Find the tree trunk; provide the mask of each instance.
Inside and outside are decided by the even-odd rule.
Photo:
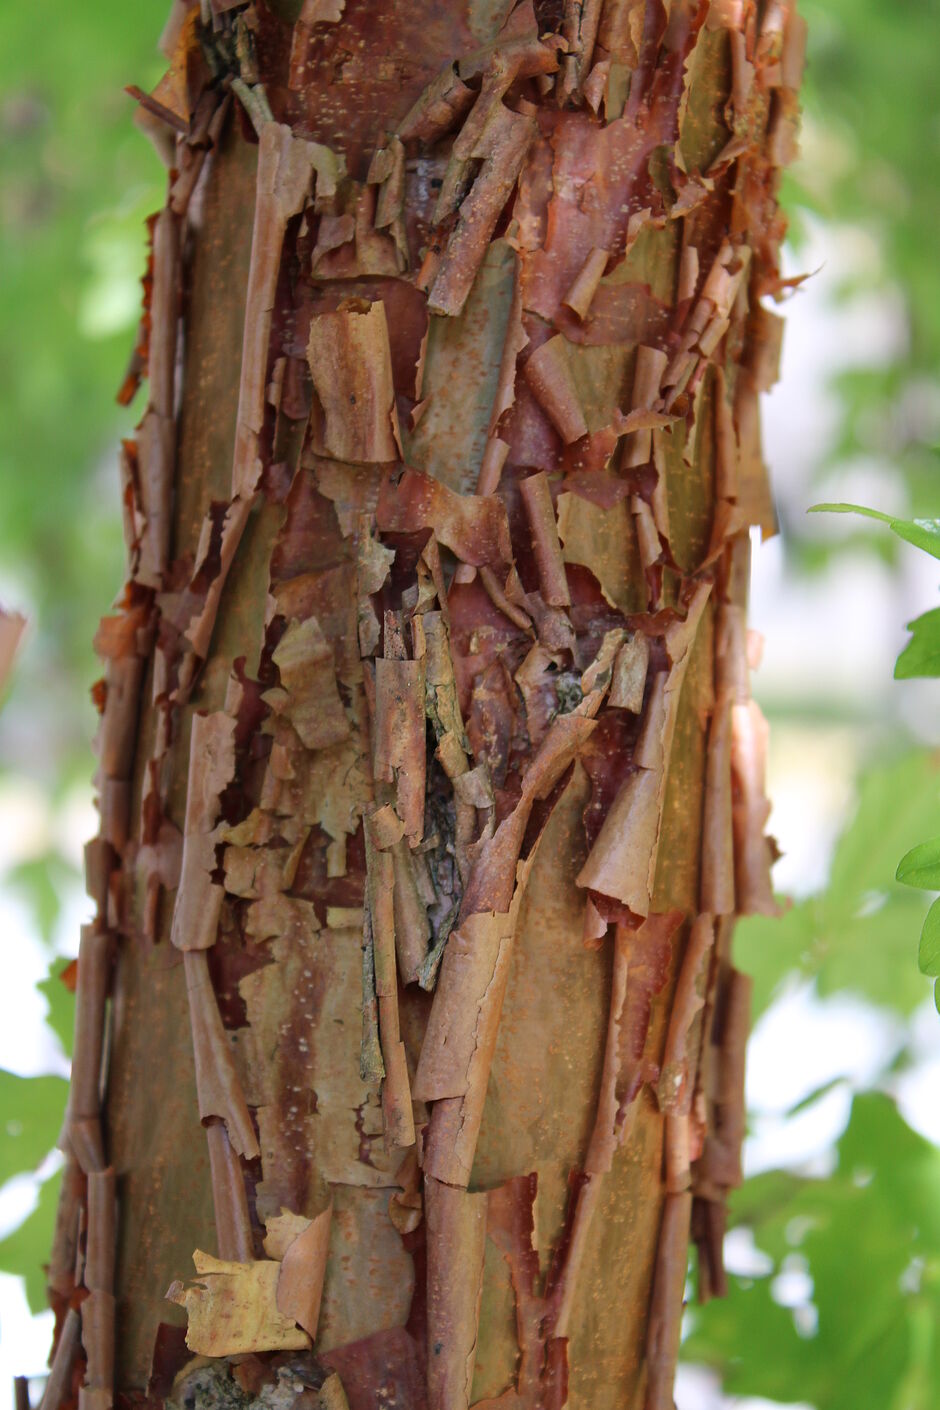
[[[141,334],[122,397],[147,373],[148,407],[122,461],[130,580],[100,635],[100,837],[88,846],[88,880],[98,916],[82,935],[65,1185],[49,1279],[59,1330],[45,1407],[154,1403],[349,1405],[354,1410],[671,1406],[690,1230],[698,1245],[699,1294],[721,1292],[724,1197],[739,1179],[748,983],[729,960],[734,913],[771,910],[761,717],[749,699],[745,606],[750,525],[774,529],[757,426],[757,394],[774,380],[780,323],[758,300],[779,293],[777,169],[793,147],[803,28],[788,2],[592,0],[564,4],[339,0],[194,6],[177,1],[164,40],[171,71],[140,109],[172,163],[167,207],[156,217]]]

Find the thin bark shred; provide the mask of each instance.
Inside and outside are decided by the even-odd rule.
[[[171,67],[153,94],[133,93],[169,169],[167,206],[151,221],[143,316],[120,400],[149,379],[143,418],[120,458],[129,581],[96,637],[100,832],[85,854],[95,920],[82,932],[63,1190],[48,1278],[59,1324],[43,1409],[105,1410],[163,1403],[187,1356],[152,1306],[162,1289],[187,1312],[186,1346],[255,1394],[275,1384],[289,1352],[305,1406],[443,1410],[671,1405],[689,1241],[697,1243],[699,1297],[724,1290],[721,1246],[728,1193],[740,1182],[749,983],[730,959],[734,915],[771,911],[765,725],[748,686],[760,649],[746,626],[749,527],[776,527],[759,441],[758,397],[777,377],[781,323],[760,300],[780,295],[778,169],[794,152],[805,28],[792,5],[566,0],[565,6],[370,7],[306,0],[290,24],[276,5],[175,3],[162,43]],[[0,688],[23,626],[0,616]],[[160,1174],[140,1121],[152,1099]],[[190,1146],[196,1118],[206,1130],[204,1154]]]

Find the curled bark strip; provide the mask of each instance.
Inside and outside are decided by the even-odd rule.
[[[47,1285],[50,1291],[66,1301],[71,1297],[75,1289],[74,1272],[77,1255],[78,1231],[85,1177],[71,1148],[65,1150],[65,1164],[47,1275]]]
[[[508,975],[512,931],[517,915],[475,914],[449,937],[414,1084],[417,1097],[436,1097],[425,1145],[424,1166],[426,1173],[451,1185],[465,1187],[469,1182]],[[457,1031],[446,1031],[445,1020],[453,1021]]]
[[[690,1118],[700,1043],[701,1015],[705,1002],[708,969],[714,944],[714,918],[708,915],[700,915],[693,922],[682,963],[669,1021],[657,1096],[660,1109],[665,1115],[665,1185],[668,1193],[678,1193],[691,1187],[691,1166]]]
[[[605,690],[598,689],[570,713],[556,717],[526,770],[520,800],[491,836],[481,841],[461,905],[461,921],[475,913],[487,911],[508,912],[515,893],[516,867],[525,831],[534,801],[547,795],[578,753],[594,729],[593,716],[599,708]]]
[[[376,663],[375,775],[383,782],[396,784],[396,809],[412,846],[420,842],[424,829],[426,751],[425,744],[425,670],[423,661],[379,659]]]
[[[99,1114],[92,1117],[82,1118],[74,1117],[70,1119],[67,1136],[68,1145],[82,1170],[87,1173],[104,1169],[106,1162],[102,1123]]]
[[[575,1195],[575,1212],[563,1265],[553,1291],[552,1301],[553,1311],[552,1327],[555,1337],[566,1338],[569,1333],[572,1316],[576,1309],[579,1278],[584,1261],[590,1227],[603,1189],[602,1177],[585,1172],[582,1182]],[[632,1125],[632,1112],[624,1129],[625,1135]]]
[[[180,879],[172,921],[171,940],[176,947],[186,951],[205,950],[215,943],[224,887],[212,880],[216,865],[220,796],[233,777],[235,765],[234,740],[236,720],[221,710],[210,715],[195,714],[192,718],[187,797]]]
[[[194,648],[179,670],[178,700],[186,699],[202,661],[207,654],[224,585],[250,516],[260,477],[259,438],[264,422],[269,340],[284,235],[289,220],[301,211],[310,193],[312,175],[316,172],[316,204],[328,203],[335,193],[341,167],[330,149],[294,137],[288,126],[265,121],[260,133],[255,209],[245,311],[230,504],[224,516],[218,567],[201,604],[183,633]]]
[[[641,735],[633,758],[637,770],[630,775],[608,812],[594,845],[577,878],[579,885],[618,899],[638,916],[649,913],[656,863],[663,797],[681,689],[695,636],[710,590],[710,584],[698,585],[684,621],[666,630],[666,643],[672,662],[669,672],[659,672],[654,679]]]
[[[590,252],[585,262],[562,301],[583,321],[587,316],[595,293],[606,268],[609,257],[608,250],[595,247]]]
[[[404,1149],[414,1145],[416,1137],[412,1099],[404,1044],[398,1036],[387,1036],[392,1026],[387,1015],[390,1008],[380,1002],[380,1029],[385,1077],[382,1090],[382,1103],[384,1127],[388,1146]]]
[[[692,1236],[697,1246],[698,1258],[698,1273],[697,1296],[701,1304],[707,1303],[712,1296],[723,1297],[727,1295],[727,1281],[723,1260],[723,1244],[726,1221],[726,1210],[723,1198],[697,1197],[693,1198],[692,1225]]]
[[[251,515],[254,497],[234,497],[223,514],[219,547],[219,568],[206,589],[202,607],[196,611],[183,633],[193,650],[181,663],[175,699],[179,703],[185,703],[202,662],[208,654],[222,595],[229,571]],[[213,522],[208,516],[203,525],[204,532],[197,549],[196,572],[204,567],[212,537]]]
[[[213,1201],[219,1256],[226,1261],[247,1262],[255,1256],[244,1179],[238,1158],[233,1149],[224,1122],[220,1119],[211,1119],[206,1123]]]
[[[98,921],[104,924],[107,920],[109,909],[109,891],[110,879],[114,858],[114,854],[109,844],[101,836],[91,839],[84,847],[84,869],[86,894],[95,902]]]
[[[395,884],[394,864],[391,852],[376,849],[371,827],[367,821],[366,855],[367,859],[367,900],[378,1010],[379,1037],[384,1075],[382,1098],[386,1137],[389,1145],[405,1148],[414,1144],[415,1133],[411,1090],[404,1047],[400,1033],[394,896]]]
[[[401,454],[385,304],[377,301],[362,309],[348,308],[315,316],[311,323],[307,354],[313,385],[323,413],[323,426],[315,431],[315,445],[318,452],[349,463],[386,463],[398,460]]]
[[[719,653],[715,707],[709,726],[703,828],[700,897],[702,911],[714,915],[729,915],[735,912],[735,858],[732,804],[732,707],[729,688]],[[717,635],[719,646],[725,634],[727,609],[721,608],[718,615]]]
[[[548,605],[559,607],[570,605],[570,596],[548,480],[543,471],[520,480],[520,491],[529,521],[540,578],[542,596]]]
[[[499,102],[466,158],[482,163],[472,187],[461,203],[457,225],[449,239],[428,296],[429,309],[434,313],[457,316],[463,308],[501,212],[511,194],[536,131],[535,116],[513,112]]]
[[[401,141],[415,140],[429,142],[447,132],[473,104],[477,94],[458,76],[456,64],[447,64],[427,87],[399,125],[397,135]]]
[[[372,919],[376,991],[379,999],[396,997],[397,989],[393,895],[394,877],[392,858],[389,854],[370,849],[367,853],[368,865],[368,902]]]
[[[276,1298],[278,1310],[299,1324],[312,1339],[316,1337],[328,1251],[333,1207],[331,1202],[311,1220],[282,1209],[281,1215],[266,1220],[265,1252],[282,1263],[277,1283]]]
[[[617,925],[614,950],[608,1023],[596,1113],[584,1165],[583,1180],[573,1193],[574,1207],[565,1255],[552,1290],[552,1325],[555,1336],[566,1337],[576,1304],[577,1287],[591,1224],[600,1199],[604,1176],[611,1170],[615,1154],[629,1136],[636,1113],[635,1099],[643,1082],[658,1079],[659,1067],[645,1056],[654,994],[660,992],[667,978],[673,938],[683,918],[679,910],[648,917],[636,931]]]
[[[394,877],[394,919],[396,954],[402,983],[406,985],[417,981],[421,967],[426,957],[431,933],[426,907],[419,890],[414,857],[406,842],[400,839],[392,848],[392,857]]]
[[[522,630],[529,632],[532,626],[531,618],[519,607],[510,600],[493,571],[488,566],[481,566],[479,570],[480,580],[491,602],[511,622]]]
[[[692,1199],[691,1192],[666,1194],[658,1243],[646,1347],[647,1379],[645,1410],[673,1410],[673,1386],[678,1355],[683,1303],[682,1295],[686,1274]]]
[[[115,1301],[113,1294],[97,1290],[90,1292],[81,1304],[82,1342],[86,1358],[85,1384],[91,1391],[111,1391],[114,1371]]]
[[[84,1282],[89,1291],[113,1292],[116,1234],[116,1199],[114,1170],[110,1167],[103,1171],[89,1173],[87,1191],[87,1224]]]
[[[368,173],[368,181],[379,185],[375,214],[375,229],[388,229],[395,241],[400,268],[404,270],[409,264],[408,242],[404,216],[406,172],[406,157],[404,145],[398,136],[391,138],[387,146],[375,154]]]
[[[168,202],[170,208],[177,217],[186,215],[210,150],[218,144],[232,101],[231,94],[225,94],[220,101],[218,93],[211,90],[204,94],[201,103],[208,100],[211,105],[210,114],[206,123],[200,126],[199,132],[191,131],[186,138],[177,141],[177,151],[175,164],[178,174],[171,184]]]
[[[658,586],[651,586],[656,580],[655,570],[662,557],[662,545],[651,508],[641,496],[634,495],[631,499],[631,509],[633,513],[640,559],[645,570],[649,592],[649,606],[651,610],[659,605],[660,591]]]
[[[481,464],[478,486],[478,493],[482,495],[495,493],[499,485],[502,472],[509,453],[509,445],[494,434],[488,439]],[[458,577],[458,581],[472,580],[472,573],[469,579],[465,576]],[[465,565],[458,569],[458,574],[465,574]]]
[[[672,405],[676,397],[688,384],[700,361],[711,357],[728,328],[731,310],[746,276],[750,259],[750,249],[746,244],[736,248],[727,238],[722,244],[707,275],[701,292],[684,326],[681,341],[662,377],[662,384],[667,389],[666,406]]]
[[[100,1106],[100,1091],[106,999],[108,991],[114,938],[109,932],[83,927],[80,943],[76,997],[74,1050],[69,1105],[70,1123],[98,1117]]]
[[[659,396],[660,385],[668,360],[664,351],[642,345],[637,350],[631,407],[631,411],[652,411]],[[652,445],[652,431],[646,428],[634,432],[626,442],[622,463],[625,469],[644,465],[650,460]]]
[[[428,1410],[469,1410],[481,1302],[486,1229],[487,1193],[466,1193],[427,1175],[424,1186],[424,1194],[428,1247],[427,1282],[428,1348]]]
[[[522,289],[518,258],[513,267],[513,291],[503,344],[495,394],[489,417],[486,446],[481,464],[476,493],[482,496],[494,494],[498,486],[503,466],[510,448],[498,435],[500,420],[515,402],[516,369],[519,355],[529,341],[523,322]]]
[[[71,1307],[66,1314],[52,1360],[50,1371],[40,1403],[39,1410],[59,1410],[68,1393],[73,1361],[78,1349],[81,1320],[79,1313]]]
[[[265,124],[260,135],[255,210],[246,302],[232,482],[232,498],[253,496],[260,472],[257,439],[263,426],[271,320],[283,241],[288,221],[302,210],[309,195],[314,172],[317,176],[317,195],[329,197],[335,190],[336,172],[333,154],[318,144],[295,138],[289,127],[273,122]]]
[[[682,920],[682,912],[674,910],[662,914],[651,915],[636,929],[617,924],[615,935],[615,975],[620,976],[626,964],[626,978],[618,978],[612,993],[598,1114],[585,1166],[589,1174],[602,1174],[611,1168],[613,1153],[623,1141],[625,1115],[644,1082],[655,1082],[659,1076],[659,1064],[647,1051],[653,999],[662,990],[668,976],[674,937]]]
[[[153,231],[153,280],[150,303],[151,326],[149,344],[149,406],[138,433],[139,490],[143,527],[135,576],[144,584],[159,588],[169,560],[175,443],[175,382],[180,279],[179,231],[177,217],[166,207],[156,218]]]
[[[135,737],[140,689],[145,660],[134,652],[121,657],[108,660],[106,668],[106,694],[98,740],[98,751],[102,770],[107,778],[126,779],[130,777],[136,743]]]
[[[469,1090],[471,1069],[477,1049],[485,1040],[482,1036],[492,1024],[492,1013],[504,982],[514,915],[482,912],[470,916],[451,934],[444,956],[416,1075],[414,1092],[417,1099],[432,1100],[463,1095]]]
[[[686,307],[694,297],[698,283],[699,273],[699,256],[697,247],[688,245],[683,248],[680,260],[676,296],[676,303],[678,308]]]
[[[163,103],[141,89],[136,85],[131,84],[125,86],[124,91],[138,102],[147,113],[174,131],[184,134],[188,131],[188,121]]]
[[[563,105],[577,93],[590,69],[603,7],[602,0],[566,0],[562,32],[567,43],[567,50],[557,84],[558,102]]]
[[[738,914],[777,915],[777,907],[774,901],[770,873],[773,857],[770,840],[763,833],[770,809],[765,790],[768,726],[759,706],[752,700],[744,705],[736,704],[731,707],[731,768],[736,787],[736,795],[732,810],[735,851],[735,874]]]
[[[224,1121],[230,1141],[237,1153],[251,1159],[260,1155],[257,1137],[234,1064],[230,1045],[223,1028],[204,950],[185,950],[184,957],[200,1118],[205,1123],[215,1116]]]
[[[611,1168],[614,1152],[619,1142],[617,1119],[619,1105],[618,1086],[620,1081],[628,978],[628,955],[626,947],[618,944],[614,949],[608,1026],[597,1111],[585,1163],[585,1171],[588,1176],[602,1175]]]
[[[706,1139],[701,1162],[702,1181],[728,1188],[737,1187],[742,1181],[741,1149],[745,1128],[745,1049],[749,1030],[752,983],[751,977],[731,968],[721,996],[720,1037],[713,1127]]]
[[[532,353],[525,363],[524,374],[533,393],[566,444],[571,444],[587,434],[588,428],[568,360],[566,341],[561,334],[557,334]]]
[[[100,834],[112,847],[117,855],[121,855],[126,847],[129,837],[131,785],[129,780],[111,779],[102,779],[99,789],[98,806],[101,820],[100,827]]]

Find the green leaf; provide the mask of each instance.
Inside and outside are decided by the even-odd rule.
[[[940,1340],[911,1336],[912,1325],[940,1323],[940,1281],[936,1251],[940,1244],[940,1151],[908,1127],[887,1095],[870,1093],[855,1098],[847,1128],[838,1144],[836,1168],[827,1179],[807,1178],[774,1170],[755,1178],[731,1198],[732,1220],[751,1228],[756,1245],[773,1260],[773,1271],[757,1277],[730,1277],[729,1298],[692,1311],[692,1331],[683,1348],[683,1359],[705,1362],[721,1373],[726,1392],[792,1402],[796,1398],[830,1410],[857,1410],[861,1406],[900,1410],[926,1410],[940,1402]],[[818,1319],[816,1331],[800,1326],[790,1308],[780,1305],[778,1275],[793,1267],[805,1269],[812,1281],[810,1297]],[[915,1384],[924,1391],[918,1400],[898,1399],[898,1388]]]
[[[894,673],[895,679],[907,679],[915,677],[940,677],[940,607],[928,611],[906,625],[912,633],[912,639],[898,656]]]
[[[33,1313],[44,1311],[47,1305],[45,1272],[53,1239],[56,1213],[62,1176],[61,1170],[40,1186],[38,1205],[20,1226],[0,1242],[0,1270],[24,1277],[28,1304]]]
[[[754,977],[754,1015],[763,1011],[793,972],[814,980],[821,996],[846,991],[907,1015],[926,997],[926,985],[912,960],[926,910],[926,900],[895,879],[898,857],[935,828],[940,811],[940,769],[934,754],[917,750],[884,767],[873,770],[860,781],[857,811],[836,845],[827,891],[796,903],[779,919],[748,917],[739,922],[735,934],[736,962]]]
[[[894,533],[903,540],[919,548],[936,558],[940,558],[940,518],[904,520],[870,508],[846,503],[822,503],[810,507],[809,512],[823,512],[854,513],[887,523]]]
[[[0,1068],[0,1110],[2,1114],[2,1141],[0,1145],[0,1183],[19,1173],[35,1169],[55,1145],[62,1122],[68,1086],[65,1080],[56,1076],[21,1077]]]
[[[925,919],[921,935],[918,957],[919,967],[923,973],[932,977],[940,977],[940,897],[932,903]]]
[[[62,908],[62,895],[65,888],[75,875],[71,867],[65,865],[56,852],[46,852],[44,856],[34,857],[8,870],[4,883],[13,891],[23,896],[25,902],[30,908],[39,932],[47,945],[51,945],[56,923]]]
[[[905,854],[898,865],[896,874],[897,880],[909,886],[929,890],[940,890],[940,836],[916,845]]]
[[[60,957],[53,961],[46,979],[37,984],[37,988],[44,996],[48,1005],[47,1022],[59,1039],[66,1055],[72,1055],[75,1003],[74,995],[62,980],[62,974],[73,961]]]

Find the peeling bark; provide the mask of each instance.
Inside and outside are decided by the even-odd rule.
[[[289,1351],[304,1405],[427,1410],[670,1406],[690,1237],[697,1243],[699,1296],[721,1292],[724,1203],[739,1179],[749,985],[730,960],[734,914],[771,910],[763,724],[748,691],[758,646],[745,631],[749,527],[774,530],[756,403],[776,375],[780,323],[759,300],[779,292],[777,167],[792,151],[804,30],[791,5],[573,1],[550,15],[527,4],[406,7],[349,1],[177,4],[164,37],[171,71],[141,108],[171,163],[167,206],[154,220],[144,316],[122,399],[148,374],[147,409],[121,460],[129,583],[100,632],[99,836],[86,853],[96,919],[82,937],[66,1178],[48,1282],[59,1325],[44,1410],[61,1410],[76,1385],[87,1410],[164,1404],[190,1353],[207,1356],[246,1393],[273,1385]]]

